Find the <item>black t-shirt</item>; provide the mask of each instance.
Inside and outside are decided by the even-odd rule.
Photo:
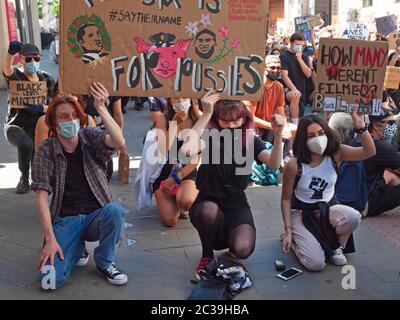
[[[292,52],[288,50],[280,55],[281,64],[283,70],[287,70],[289,78],[296,87],[302,94],[302,101],[305,101],[306,91],[306,82],[307,78],[304,74],[298,61],[297,60],[296,54],[292,53]],[[308,57],[304,54],[302,54],[302,58],[306,65],[309,66],[309,61]],[[285,87],[287,85],[282,81]]]
[[[81,144],[79,143],[74,153],[68,153],[64,151],[64,155],[66,156],[68,162],[67,167],[65,186],[60,214],[61,217],[78,215],[79,214],[88,214],[102,207],[94,195],[89,185],[84,171]]]
[[[252,143],[254,147],[254,155],[248,154],[248,150],[251,150],[249,145],[247,149],[242,147],[240,140],[236,139],[233,148],[225,148],[226,143],[223,138],[220,139],[219,146],[213,138],[209,137],[207,146],[202,155],[202,163],[197,174],[196,186],[199,191],[199,199],[216,201],[219,205],[226,209],[232,208],[246,204],[247,200],[244,191],[247,187],[252,166],[253,161],[257,159],[259,154],[266,149],[265,145],[258,137],[254,136],[254,139],[250,139],[250,144]],[[244,160],[240,163],[236,163],[233,154],[238,149],[242,156],[248,156],[248,162],[247,167]],[[212,154],[219,154],[220,159],[219,164],[212,164]],[[246,174],[238,174],[237,169],[242,170],[246,168]],[[224,164],[226,159],[231,164]],[[211,164],[203,163],[206,161]]]
[[[7,124],[19,126],[26,130],[34,131],[36,126],[37,120],[43,113],[37,115],[33,115],[27,111],[23,109],[19,108],[14,108],[13,109],[11,105],[7,114],[5,123]],[[47,104],[49,104],[54,91],[55,82],[51,75],[43,71],[38,71],[37,74],[40,81],[46,81],[48,93],[47,94]],[[20,70],[14,67],[14,72],[11,76],[7,76],[3,73],[5,79],[9,88],[9,81],[29,81],[25,74]]]
[[[94,106],[94,98],[91,96],[85,95],[87,96],[83,96],[86,105],[85,109],[85,113],[93,117],[97,127],[104,130],[105,128],[104,123],[103,125],[102,120]],[[121,97],[111,96],[108,98],[107,109],[113,118],[113,104],[119,100],[121,99]]]
[[[365,166],[365,170],[368,184],[374,183],[375,179],[381,182],[383,179],[384,170],[387,168],[396,169],[400,168],[400,153],[390,145],[387,143],[379,140],[375,140],[376,152],[375,156],[364,161]]]

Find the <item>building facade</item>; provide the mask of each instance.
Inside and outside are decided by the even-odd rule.
[[[319,14],[323,17],[326,26],[334,26],[338,34],[340,34],[346,29],[347,17],[350,9],[358,9],[359,15],[359,22],[368,23],[370,26],[370,31],[375,33],[375,18],[388,15],[395,14],[400,18],[400,0],[284,0],[284,11],[286,30],[289,33],[293,32],[294,28],[294,17]]]

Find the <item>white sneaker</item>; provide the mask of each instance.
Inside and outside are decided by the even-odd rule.
[[[347,264],[347,260],[343,253],[343,252],[341,248],[337,248],[339,249],[334,250],[332,256],[329,258],[332,263],[333,264],[338,266],[342,266]]]
[[[81,267],[86,266],[89,260],[89,254],[87,250],[85,249],[87,248],[85,248],[77,264],[78,267]]]

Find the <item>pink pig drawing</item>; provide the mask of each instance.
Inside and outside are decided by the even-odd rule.
[[[174,35],[166,33],[159,33],[148,38],[154,43],[150,45],[146,43],[143,39],[137,36],[133,39],[136,43],[137,47],[137,51],[140,53],[146,52],[147,53],[156,53],[158,57],[158,61],[156,66],[152,69],[155,74],[163,78],[170,78],[176,74],[177,64],[177,58],[186,58],[186,54],[192,39],[182,40],[177,40],[176,43],[171,43],[176,39]]]

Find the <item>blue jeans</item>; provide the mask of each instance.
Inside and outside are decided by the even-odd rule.
[[[54,265],[56,273],[56,289],[67,281],[82,255],[85,245],[85,241],[93,242],[99,240],[99,245],[94,251],[94,259],[98,267],[102,269],[109,267],[113,263],[115,256],[115,246],[119,240],[125,217],[126,211],[122,206],[118,204],[111,203],[87,215],[80,215],[63,217],[63,218],[57,216],[53,224],[53,229],[56,239],[62,250],[64,255],[64,260],[61,260],[57,253],[54,260]],[[39,273],[39,281],[47,274]],[[49,266],[50,261],[46,262]]]

